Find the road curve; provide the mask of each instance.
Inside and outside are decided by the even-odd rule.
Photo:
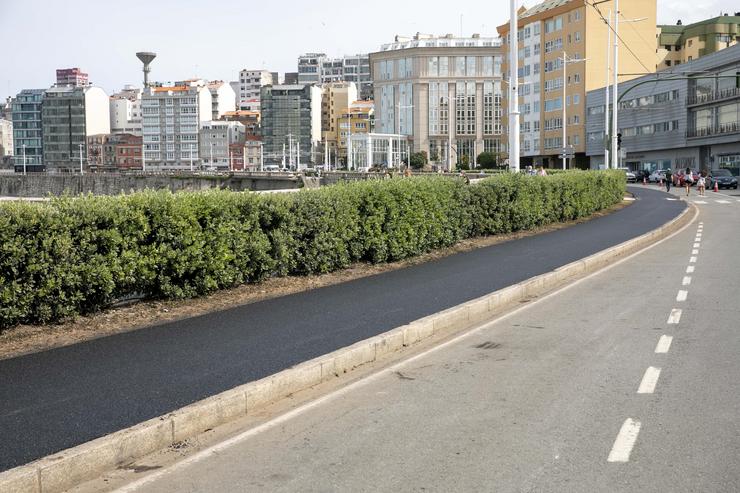
[[[668,195],[650,188],[630,187],[638,200],[633,205],[610,215],[564,229],[451,256],[436,261],[349,282],[243,306],[219,312],[12,359],[0,361],[0,437],[0,472],[166,413],[231,388],[258,379],[313,358],[554,269],[653,230],[679,215],[686,206],[683,202],[666,200]]]

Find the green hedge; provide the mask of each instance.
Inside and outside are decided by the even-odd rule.
[[[62,198],[43,204],[13,202],[0,205],[0,329],[20,323],[43,323],[102,310],[119,299],[134,295],[152,299],[189,298],[245,283],[257,282],[271,276],[301,275],[331,272],[359,261],[376,263],[399,260],[453,244],[467,237],[511,232],[583,217],[621,201],[625,188],[622,174],[614,172],[578,172],[546,177],[499,175],[470,186],[448,176],[355,182],[292,194],[259,195],[224,191],[193,193],[146,192],[123,196]]]

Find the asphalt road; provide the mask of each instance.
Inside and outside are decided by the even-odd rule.
[[[497,245],[393,272],[180,321],[0,362],[0,472],[166,413],[222,391],[271,374],[294,365],[558,267],[644,233],[667,222],[683,210],[686,204],[665,200],[665,194],[637,186],[632,189],[640,200],[617,213],[563,230]]]
[[[740,346],[737,251],[740,234],[740,197],[709,196],[698,200],[702,215],[684,231],[649,250],[476,330],[444,346],[381,372],[264,431],[199,454],[196,460],[168,467],[126,486],[123,491],[157,492],[256,491],[287,492],[378,491],[585,492],[740,492]]]

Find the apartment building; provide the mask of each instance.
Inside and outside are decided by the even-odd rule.
[[[89,158],[86,154],[87,136],[110,133],[110,115],[109,98],[102,89],[90,86],[62,86],[49,89],[44,92],[41,111],[43,150],[43,162],[49,171],[79,172],[81,162],[84,169]]]
[[[211,93],[212,103],[212,109],[211,118],[214,120],[221,118],[225,113],[237,110],[236,109],[236,95],[235,93],[229,84],[223,81],[210,81],[207,86]]]
[[[374,119],[374,102],[371,100],[362,100],[351,103],[348,108],[342,111],[337,120],[337,130],[335,138],[337,145],[335,160],[329,160],[335,164],[342,163],[347,164],[348,141],[354,135],[369,134],[375,132]]]
[[[14,99],[12,105],[13,138],[15,151],[14,164],[18,170],[25,162],[27,169],[39,170],[43,169],[43,141],[42,106],[45,89],[24,89]]]
[[[111,134],[128,133],[136,135],[141,135],[142,124],[141,105],[142,90],[131,86],[125,86],[123,90],[110,96],[110,100],[109,104],[110,108]]]
[[[740,41],[740,11],[732,15],[727,14],[687,25],[683,25],[679,20],[676,25],[658,25],[658,71],[695,60],[701,57],[735,45]]]
[[[191,80],[164,86],[148,87],[143,91],[142,102],[144,165],[147,170],[186,170],[199,166],[199,130],[202,122],[210,121],[212,117],[212,96],[206,82],[201,80]]]
[[[261,119],[261,113],[257,111],[236,110],[238,111],[226,112],[221,118],[221,120],[228,121],[233,121],[240,122],[245,128],[245,133],[247,137],[259,137],[261,134],[261,129],[260,125]]]
[[[397,37],[394,43],[383,45],[380,51],[370,54],[374,91],[376,131],[381,134],[400,134],[410,145],[412,152],[426,152],[432,164],[451,170],[458,165],[474,164],[477,156],[484,151],[500,153],[504,141],[502,123],[502,61],[503,51],[500,39],[482,37],[476,34],[468,38],[460,38],[450,35],[440,37],[418,34],[411,38]],[[403,146],[398,139],[391,139],[394,148],[391,153],[398,162]]]
[[[663,71],[659,76],[649,75],[621,84],[619,90],[621,101],[618,108],[619,131],[622,135],[622,164],[634,170],[680,169],[689,167],[695,169],[728,169],[736,176],[740,174],[740,86],[736,77],[740,70],[740,44]],[[586,99],[587,111],[587,151],[592,169],[604,167],[604,90],[589,91]],[[636,85],[647,81],[655,81],[655,83]]]
[[[11,120],[0,119],[0,161],[3,161],[5,157],[13,156],[14,151],[13,136],[13,124]]]
[[[242,110],[247,109],[246,101],[255,100],[259,104],[261,88],[268,85],[276,85],[279,83],[277,74],[264,69],[258,70],[249,70],[245,69],[239,72],[239,89],[237,95],[237,100],[239,104],[238,108]],[[253,104],[248,109],[255,109]],[[255,110],[259,111],[259,106]]]
[[[234,169],[233,158],[233,149],[235,145],[243,148],[245,140],[245,126],[238,122],[220,121],[209,121],[202,124],[200,131],[200,153],[202,164],[206,169],[216,171],[228,171]],[[243,151],[238,153],[243,159]]]
[[[321,140],[321,109],[322,89],[312,84],[301,84],[297,85],[279,85],[263,87],[261,93],[262,115],[262,129],[265,164],[284,165],[291,168],[300,170],[308,164],[312,164],[321,160],[320,144]]]
[[[352,102],[356,101],[358,96],[357,88],[354,83],[340,82],[335,82],[322,85],[322,104],[321,118],[322,142],[326,149],[335,155],[338,153],[338,119],[343,112],[345,112]]]
[[[105,162],[112,163],[113,168],[120,171],[142,170],[142,136],[138,135],[122,133],[123,134],[114,134],[109,137],[104,151],[105,157]]]
[[[115,170],[114,157],[110,154],[106,154],[106,148],[110,135],[108,134],[98,134],[96,135],[88,135],[86,138],[86,167],[93,171],[111,171]]]
[[[353,82],[357,87],[360,99],[371,99],[373,95],[373,85],[368,54],[362,54],[350,55],[332,59],[323,53],[307,53],[298,58],[298,84],[327,84],[339,82]]]
[[[69,68],[65,69],[56,69],[56,86],[61,87],[84,87],[89,85],[89,77],[87,73],[83,72],[78,68]]]
[[[587,91],[606,86],[607,81],[606,64],[609,31],[605,20],[610,9],[615,12],[613,0],[594,7],[583,0],[547,0],[527,9],[521,8],[519,12],[519,27],[517,35],[519,51],[519,84],[521,135],[521,165],[542,165],[546,167],[561,167],[559,156],[565,146],[569,146],[575,154],[574,166],[585,168],[590,164],[586,156],[585,101]],[[644,19],[620,30],[620,36],[630,49],[621,48],[618,74],[638,74],[654,71],[657,59],[655,47],[656,0],[620,0],[621,19]],[[509,23],[496,28],[507,46],[510,41]],[[583,60],[567,64],[567,73],[564,80],[564,55],[569,60]],[[638,75],[620,75],[620,83]],[[508,74],[508,56],[504,64],[504,73]],[[508,102],[504,100],[504,112],[508,115]],[[566,139],[563,143],[563,125],[566,129]],[[564,106],[566,111],[565,122],[562,115]]]

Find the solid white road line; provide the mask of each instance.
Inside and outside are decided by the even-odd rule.
[[[692,280],[692,278],[690,277],[684,277],[683,280],[683,286],[687,286],[691,284]]]
[[[695,257],[691,257],[689,263],[696,263],[698,259],[694,256]]]
[[[668,319],[667,324],[672,325],[680,324],[679,323],[682,315],[682,310],[680,309],[673,309]]]
[[[688,266],[686,272],[687,274],[691,274],[695,272],[695,266]]]
[[[688,295],[688,291],[682,290],[681,289],[678,293],[677,298],[676,300],[679,302],[685,302],[687,299]]]
[[[656,354],[667,354],[669,351],[673,340],[673,336],[663,335],[660,339],[656,348],[655,351]]]
[[[696,204],[706,205],[708,203],[705,201],[694,201],[695,205]]]
[[[657,385],[661,370],[661,368],[649,367],[646,371],[643,378],[638,390],[638,394],[653,394]]]
[[[629,417],[623,424],[613,446],[608,458],[608,462],[628,462],[633,448],[637,439],[641,426],[641,422],[630,419]]]
[[[716,203],[721,204],[729,204],[732,202],[725,200],[717,200]]]

